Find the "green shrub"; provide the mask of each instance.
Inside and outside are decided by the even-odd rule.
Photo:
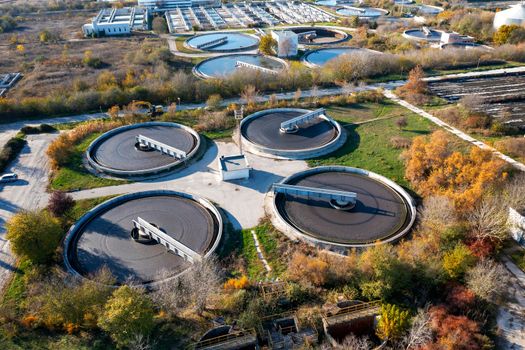
[[[23,148],[27,142],[22,138],[18,137],[14,137],[9,140],[4,146],[0,153],[0,172],[3,172],[12,161],[16,159],[16,158]]]

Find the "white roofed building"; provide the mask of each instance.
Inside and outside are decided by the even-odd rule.
[[[284,31],[272,31],[272,36],[277,43],[277,56],[282,58],[283,57],[292,57],[298,55],[298,34],[292,31],[282,30]]]
[[[148,10],[143,8],[133,7],[134,8],[106,9],[101,10],[97,16],[93,18],[92,22],[84,25],[82,29],[85,36],[106,36],[129,35],[135,30],[148,30]]]
[[[512,25],[525,26],[525,2],[521,2],[521,3],[514,5],[508,9],[498,12],[495,15],[493,24],[495,29],[497,29],[504,25]]]
[[[221,0],[138,0],[138,5],[141,6],[146,7],[153,10],[160,11],[181,8],[186,8],[204,6],[221,6]]]

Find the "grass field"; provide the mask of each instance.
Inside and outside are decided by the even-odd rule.
[[[128,181],[103,178],[97,177],[86,170],[83,165],[83,156],[92,141],[96,139],[101,133],[95,133],[86,138],[84,141],[75,147],[75,152],[66,166],[62,167],[53,174],[50,180],[50,188],[54,190],[71,191],[73,190],[86,189],[116,185],[128,183]]]
[[[398,136],[412,139],[417,136],[430,134],[435,128],[429,121],[397,105],[388,101],[381,104],[364,104],[348,107],[336,107],[328,109],[329,115],[340,122],[345,128],[348,134],[348,139],[345,145],[337,151],[325,157],[308,161],[309,166],[334,165],[342,165],[366,169],[385,176],[404,186],[410,187],[404,176],[404,165],[400,157],[402,150],[393,148],[390,144],[391,137]],[[395,123],[399,117],[406,117],[408,125],[400,130]]]

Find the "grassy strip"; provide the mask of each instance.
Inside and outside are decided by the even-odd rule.
[[[118,180],[98,177],[87,171],[83,165],[83,157],[91,142],[101,135],[101,133],[94,133],[86,138],[83,142],[75,146],[75,150],[70,160],[66,166],[62,167],[52,174],[52,178],[50,180],[50,185],[51,189],[56,190],[69,191],[83,189],[87,189],[124,184],[130,182],[125,180]]]
[[[253,229],[246,229],[241,231],[242,237],[242,247],[241,256],[243,257],[248,276],[251,280],[255,280],[262,279],[266,275],[266,271],[262,263],[259,259],[251,231]]]
[[[404,177],[404,165],[400,157],[402,149],[393,148],[390,144],[390,139],[396,136],[412,139],[417,136],[431,133],[435,128],[428,120],[400,107],[394,106],[388,101],[382,104],[376,105],[367,104],[348,107],[329,108],[327,113],[344,125],[348,134],[348,140],[342,148],[327,156],[308,161],[309,166],[336,165],[341,165],[367,169],[387,177],[408,188],[409,184]],[[395,124],[395,118],[403,116],[407,119],[408,125],[400,130]],[[373,119],[386,116],[390,119],[381,119],[360,125],[352,124],[357,121],[361,122],[367,119]]]
[[[262,247],[263,253],[265,257],[272,269],[272,275],[277,277],[283,274],[286,270],[287,266],[284,262],[279,248],[280,244],[278,238],[282,234],[274,229],[270,222],[266,222],[254,228],[256,234],[258,238],[259,242]]]

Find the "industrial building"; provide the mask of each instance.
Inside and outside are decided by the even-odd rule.
[[[495,15],[493,23],[495,30],[504,25],[512,25],[525,26],[525,2],[521,2],[521,3],[514,5],[510,8],[496,13]]]
[[[138,0],[138,5],[145,7],[151,10],[158,11],[162,11],[181,8],[188,8],[204,6],[220,6],[221,2],[220,0]]]
[[[93,18],[92,22],[84,25],[82,29],[85,36],[107,36],[130,35],[132,31],[139,30],[148,30],[148,20],[149,14],[147,9],[136,7],[131,8],[123,8],[119,9],[115,8],[109,9],[102,9],[95,18]]]
[[[272,31],[271,34],[273,38],[277,43],[277,56],[281,58],[292,57],[298,55],[298,47],[299,37],[296,33],[292,31],[287,30],[285,31]]]

